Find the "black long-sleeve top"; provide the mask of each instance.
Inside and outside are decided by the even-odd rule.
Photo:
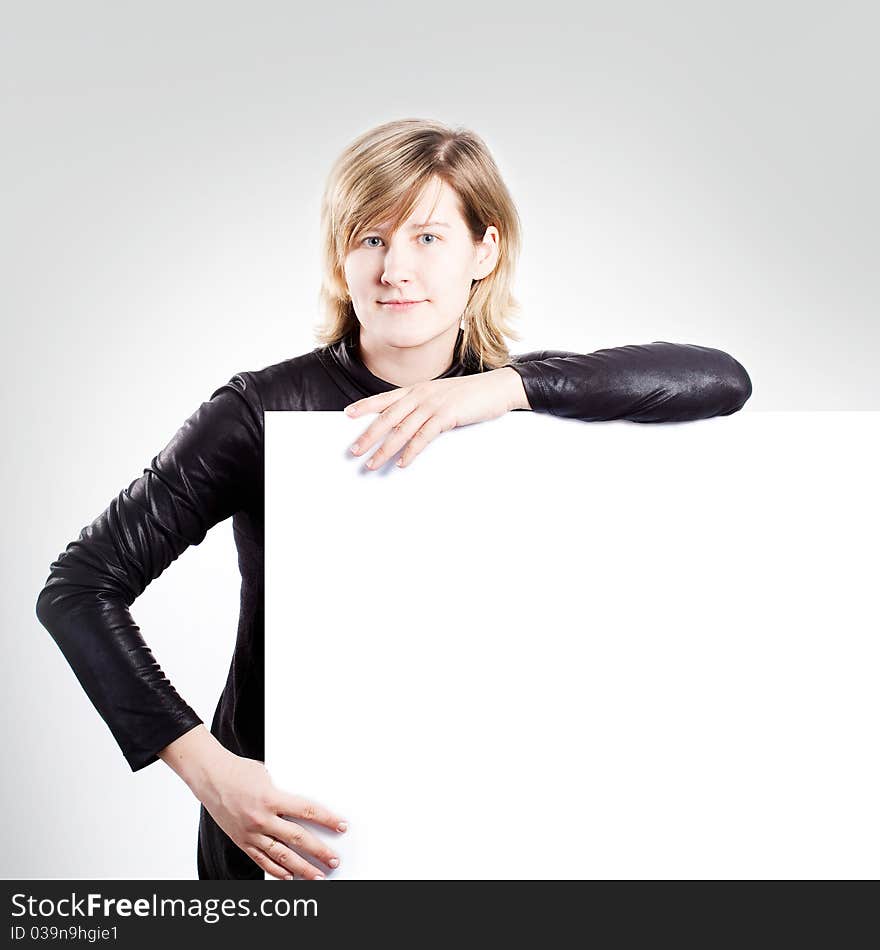
[[[38,618],[50,632],[135,772],[157,760],[157,752],[203,721],[178,694],[156,662],[129,610],[132,603],[189,545],[199,544],[212,526],[232,516],[241,578],[241,605],[236,645],[228,677],[213,718],[211,732],[233,753],[260,760],[264,758],[263,499],[263,411],[341,410],[353,401],[397,387],[371,374],[360,358],[356,330],[345,339],[257,371],[237,373],[194,412],[150,464],[55,560],[35,606]],[[702,346],[656,342],[601,350],[586,355],[550,350],[512,356],[510,365],[520,374],[531,409],[585,421],[628,420],[638,422],[688,421],[735,413],[751,396],[752,384],[744,366],[723,351]],[[263,871],[218,827],[202,807],[198,847],[199,878],[263,878]],[[478,366],[460,358],[460,330],[451,367],[439,379],[478,373]]]

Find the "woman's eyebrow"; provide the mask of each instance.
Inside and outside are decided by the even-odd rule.
[[[450,228],[451,226],[445,222],[432,220],[427,222],[414,224],[410,225],[410,230],[412,230],[430,226]]]
[[[422,223],[414,223],[410,225],[408,229],[412,231],[431,226],[451,229],[451,225],[445,222],[439,221],[430,221]],[[385,226],[377,225],[371,229],[367,229],[367,232],[373,232],[384,233],[386,229]]]

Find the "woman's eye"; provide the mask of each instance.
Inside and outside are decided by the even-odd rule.
[[[382,239],[377,236],[368,236],[363,238],[361,243],[365,244],[367,247],[374,248],[380,246]],[[432,239],[423,243],[427,244],[433,244],[438,240],[438,236],[430,233],[422,233],[419,238],[428,238]],[[380,242],[378,243],[369,243],[367,242]]]

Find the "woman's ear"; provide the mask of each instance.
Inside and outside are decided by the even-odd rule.
[[[499,252],[499,244],[500,236],[497,228],[493,226],[488,226],[482,239],[476,246],[476,261],[472,279],[478,280],[483,278],[492,272],[497,263]]]

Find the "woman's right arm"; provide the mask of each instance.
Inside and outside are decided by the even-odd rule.
[[[154,658],[129,610],[132,603],[189,545],[201,543],[210,528],[261,497],[263,472],[263,416],[258,392],[244,373],[219,388],[192,414],[145,471],[106,508],[54,562],[36,604],[36,615],[57,643],[93,705],[105,721],[133,772],[161,758],[176,770],[228,835],[268,872],[281,876],[278,862],[247,849],[262,843],[280,860],[310,877],[319,872],[291,852],[282,854],[259,829],[272,827],[271,835],[300,845],[328,863],[335,856],[315,838],[269,811],[267,802],[287,805],[291,816],[305,815],[335,828],[341,820],[324,809],[274,789],[262,763],[236,755],[221,745],[204,726],[203,721],[177,693]]]
[[[171,685],[151,653],[129,611],[130,604],[190,545],[201,543],[210,528],[247,504],[249,493],[259,490],[262,473],[262,419],[257,392],[241,374],[220,388],[192,414],[141,476],[124,489],[56,560],[36,603],[37,617],[54,638],[90,700],[105,721],[134,772],[157,760],[158,752],[202,721]]]

